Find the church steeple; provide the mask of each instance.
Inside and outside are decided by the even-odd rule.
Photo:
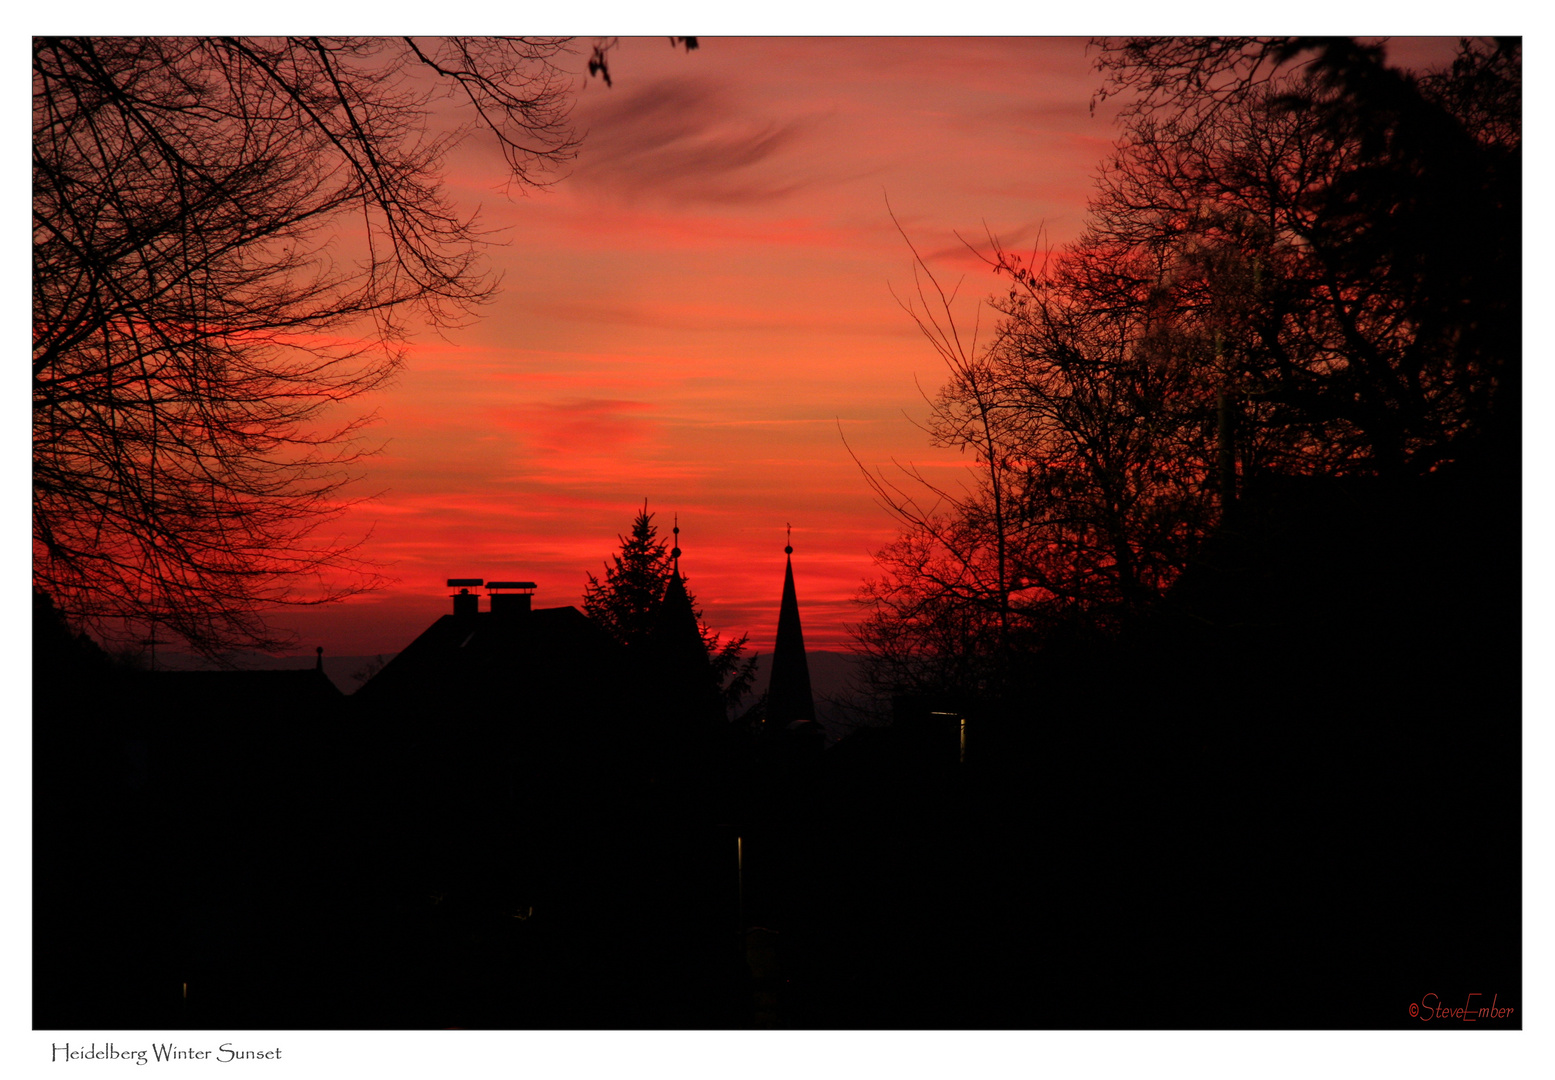
[[[783,727],[797,721],[812,722],[816,719],[793,574],[791,533],[790,525],[788,544],[784,547],[787,563],[767,703],[767,720]]]
[[[653,636],[662,655],[699,672],[703,669],[710,670],[706,647],[702,638],[697,617],[678,567],[680,557],[678,515],[673,531],[675,538],[671,553],[672,563],[671,574],[660,604]]]
[[[678,566],[681,553],[677,520],[671,572],[649,642],[651,659],[661,698],[676,703],[683,716],[690,717],[694,731],[725,719],[721,697],[696,613]]]

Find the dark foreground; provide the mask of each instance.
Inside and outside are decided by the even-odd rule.
[[[1248,518],[1177,591],[1167,613],[1111,644],[1077,642],[1021,665],[1003,692],[955,702],[899,701],[895,727],[864,731],[825,750],[804,733],[678,733],[667,689],[602,671],[536,712],[451,693],[444,707],[365,713],[346,700],[282,716],[263,716],[263,704],[183,697],[105,668],[40,622],[35,712],[34,1017],[41,1029],[708,1028],[1438,1028],[1420,1010],[1468,1008],[1482,1028],[1522,1026],[1517,516],[1501,496],[1437,488],[1285,494]]]

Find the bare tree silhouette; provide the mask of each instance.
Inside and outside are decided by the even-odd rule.
[[[471,316],[497,286],[480,261],[485,235],[474,216],[457,210],[443,190],[441,170],[449,149],[476,132],[495,140],[518,187],[547,183],[579,144],[569,125],[570,76],[558,65],[563,39],[36,38],[33,46],[34,580],[77,625],[154,624],[210,655],[239,645],[272,648],[285,642],[265,624],[266,607],[338,599],[376,583],[353,544],[328,531],[360,453],[360,421],[331,419],[328,407],[383,385],[399,365],[412,314],[446,328]],[[444,131],[429,125],[439,95],[462,100],[466,121]]]
[[[1108,632],[1156,605],[1214,531],[1229,526],[1241,485],[1258,476],[1411,478],[1475,457],[1490,475],[1515,475],[1519,354],[1520,50],[1515,42],[1465,41],[1450,68],[1414,74],[1387,66],[1380,50],[1345,39],[1131,39],[1102,53],[1109,92],[1136,92],[1121,139],[1101,170],[1084,236],[1061,250],[1025,262],[992,239],[989,260],[1010,285],[990,302],[999,319],[985,346],[964,340],[931,273],[926,316],[911,313],[950,370],[925,426],[933,442],[975,454],[974,482],[959,492],[910,472],[900,481],[868,473],[871,490],[903,524],[902,537],[878,556],[883,573],[859,595],[869,613],[855,634],[879,679],[899,688],[977,690],[999,667],[991,642],[1039,645],[1058,627]],[[1468,224],[1445,239],[1431,223],[1460,218]]]
[[[1304,429],[1309,437],[1280,467],[1418,475],[1455,458],[1466,443],[1492,433],[1501,440],[1515,410],[1521,198],[1520,47],[1515,40],[1464,40],[1452,65],[1422,73],[1388,65],[1382,46],[1348,39],[1149,39],[1115,42],[1099,57],[1112,91],[1135,91],[1125,136],[1104,169],[1092,213],[1092,235],[1115,259],[1149,252],[1161,262],[1160,291],[1177,312],[1180,339],[1193,335],[1220,350],[1229,390],[1265,413],[1251,429]]]

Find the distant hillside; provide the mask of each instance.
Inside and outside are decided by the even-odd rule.
[[[806,649],[806,656],[813,693],[819,706],[821,699],[847,696],[853,692],[858,662],[857,657],[850,653]],[[769,650],[759,654],[754,690],[757,695],[765,691],[770,682],[772,655]]]
[[[806,649],[806,656],[818,721],[827,733],[829,743],[848,733],[855,725],[856,708],[847,707],[858,698],[859,658],[850,653]],[[748,708],[770,684],[772,654],[768,651],[758,655],[757,670],[752,695],[741,705]]]

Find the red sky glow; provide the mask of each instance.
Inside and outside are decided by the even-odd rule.
[[[947,285],[959,285],[957,316],[969,329],[998,281],[958,235],[986,250],[990,233],[1015,250],[1068,241],[1080,231],[1095,169],[1118,133],[1110,109],[1089,110],[1098,81],[1083,39],[708,39],[689,54],[660,39],[623,39],[611,60],[614,87],[580,78],[575,118],[586,139],[571,172],[547,191],[509,195],[496,148],[473,138],[450,159],[449,193],[500,233],[489,259],[503,277],[498,298],[465,328],[415,337],[395,384],[347,407],[377,413],[359,493],[379,493],[337,523],[343,536],[370,535],[359,552],[395,580],[386,590],[339,605],[283,612],[276,621],[335,655],[396,652],[448,607],[448,576],[536,580],[538,606],[579,604],[588,572],[599,574],[645,498],[665,534],[678,513],[685,572],[711,626],[771,650],[781,593],[786,525],[792,523],[796,583],[809,647],[846,649],[856,592],[896,528],[872,497],[842,437],[867,466],[958,464],[914,426],[945,372],[896,298],[914,295],[913,259],[890,214]]]

